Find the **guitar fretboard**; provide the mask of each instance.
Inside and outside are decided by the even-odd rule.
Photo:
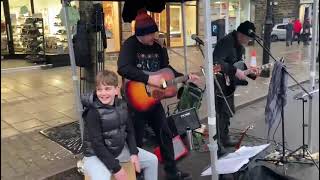
[[[189,75],[186,75],[182,76],[175,78],[171,80],[167,80],[166,83],[167,86],[171,86],[175,85],[179,83],[182,83],[188,80],[189,79]],[[195,74],[199,76],[203,75],[203,74],[202,72],[198,72],[196,73],[192,73]]]

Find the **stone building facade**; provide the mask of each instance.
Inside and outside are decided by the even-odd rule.
[[[299,17],[299,0],[273,0],[278,4],[273,6],[273,14],[274,24],[281,23],[282,23],[284,18],[295,18]],[[254,1],[255,7],[255,18],[256,32],[262,36],[262,32],[266,16],[266,10],[267,6],[266,0],[256,0]]]

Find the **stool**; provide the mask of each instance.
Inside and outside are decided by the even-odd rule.
[[[121,167],[127,172],[129,179],[127,180],[136,180],[136,174],[134,166],[131,162],[128,162],[124,163],[120,163]],[[89,176],[85,176],[84,180],[90,180],[90,177]],[[112,174],[111,180],[115,180],[114,176]]]

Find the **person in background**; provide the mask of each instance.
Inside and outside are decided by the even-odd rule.
[[[306,18],[303,24],[303,31],[302,35],[303,33],[303,37],[302,41],[303,39],[303,44],[305,45],[309,45],[309,38],[311,31],[310,33],[311,26],[310,19],[308,18]]]
[[[295,40],[296,36],[297,37],[298,45],[300,44],[300,40],[301,36],[300,38],[302,27],[302,25],[299,19],[297,17],[296,20],[294,22],[293,26],[293,30],[294,32],[293,37],[291,42]]]
[[[293,28],[293,20],[290,19],[287,25],[286,26],[286,45],[287,47],[291,45],[292,45]]]

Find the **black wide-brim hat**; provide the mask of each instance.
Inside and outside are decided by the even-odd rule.
[[[256,29],[253,23],[249,21],[246,21],[242,23],[238,26],[237,31],[251,38],[254,38],[254,35]],[[253,31],[254,33],[252,33]]]

